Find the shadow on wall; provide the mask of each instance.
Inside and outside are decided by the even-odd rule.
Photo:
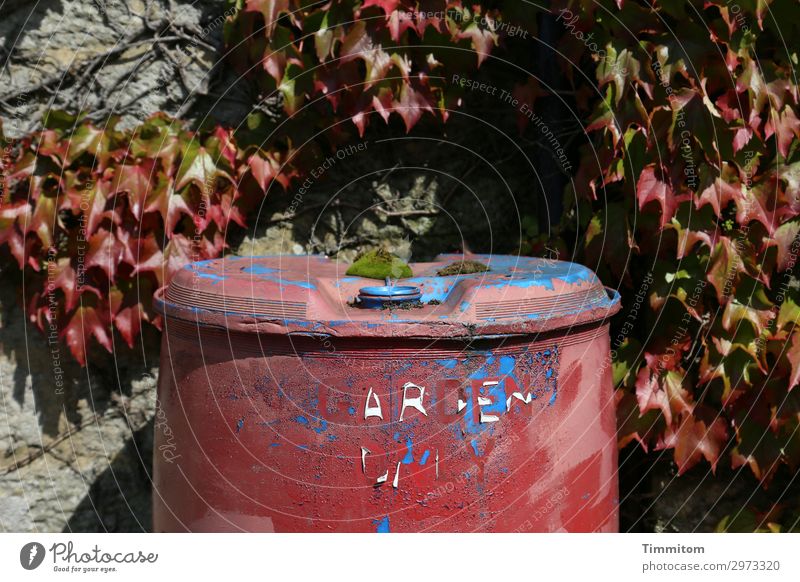
[[[99,475],[91,485],[86,495],[75,509],[62,532],[151,532],[152,497],[150,488],[153,445],[153,419],[127,440],[111,462],[108,468]]]
[[[399,117],[391,117],[387,126],[379,117],[370,125],[362,139],[353,128],[335,149],[318,158],[305,176],[293,183],[285,194],[279,186],[269,192],[257,212],[257,223],[243,240],[230,241],[240,255],[313,252],[350,260],[361,249],[385,246],[407,260],[426,261],[441,253],[459,251],[465,246],[474,253],[515,253],[530,234],[525,224],[547,214],[544,192],[549,172],[558,174],[562,171],[548,160],[535,136],[520,138],[516,110],[489,102],[485,114],[479,103],[471,109],[452,112],[446,125],[425,115],[408,135]],[[476,100],[489,98],[477,94]]]
[[[136,351],[128,349],[118,336],[114,338],[118,351],[113,355],[98,347],[90,351],[89,364],[85,369],[79,367],[63,344],[52,344],[34,325],[27,323],[23,308],[21,275],[13,267],[0,278],[0,417],[3,421],[0,425],[0,531],[138,531],[149,529],[150,478],[152,435],[159,333],[147,328]]]

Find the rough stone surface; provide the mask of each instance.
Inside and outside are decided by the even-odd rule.
[[[83,531],[142,531],[150,528],[150,473],[157,355],[152,349],[138,354],[126,348],[116,358],[98,352],[88,367],[82,370],[65,355],[64,348],[56,354],[41,333],[26,322],[15,293],[20,283],[4,277],[0,289],[0,530],[24,532]],[[59,395],[55,378],[58,366],[67,380]],[[146,344],[153,345],[156,338],[149,337]]]
[[[98,123],[113,114],[121,116],[119,128],[130,128],[157,111],[197,121],[205,118],[209,110],[228,123],[238,124],[249,109],[246,82],[238,83],[228,68],[219,66],[225,4],[214,0],[40,0],[34,3],[6,2],[0,10],[0,116],[5,134],[10,137],[18,137],[39,127],[45,113],[51,109],[61,109],[74,114],[82,112]]]

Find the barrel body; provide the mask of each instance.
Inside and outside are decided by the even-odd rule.
[[[154,473],[154,530],[159,531],[349,532],[575,532],[618,530],[615,417],[610,373],[608,324],[602,321],[552,332],[470,339],[344,338],[248,333],[172,319],[165,322],[155,430]]]

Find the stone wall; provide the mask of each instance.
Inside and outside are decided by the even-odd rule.
[[[138,531],[150,529],[150,476],[154,402],[158,360],[158,335],[150,329],[139,350],[130,350],[117,340],[115,353],[96,352],[85,369],[75,364],[62,345],[56,352],[39,330],[26,323],[23,306],[24,281],[14,265],[0,265],[0,482],[0,531]],[[0,117],[6,137],[17,137],[40,127],[44,116],[55,108],[86,115],[100,124],[111,115],[120,115],[120,127],[131,127],[158,110],[197,121],[218,110],[221,120],[236,124],[248,110],[240,94],[248,92],[246,84],[231,83],[226,70],[218,66],[225,4],[214,0],[183,1],[111,0],[41,0],[37,2],[14,0],[0,7]],[[214,93],[220,85],[232,89],[222,101]]]
[[[92,120],[102,122],[114,114],[120,117],[120,128],[132,127],[156,111],[164,111],[176,117],[199,120],[209,114],[236,125],[250,108],[249,85],[236,79],[228,68],[219,65],[225,3],[213,0],[40,0],[36,2],[5,2],[0,9],[0,115],[6,136],[17,137],[38,128],[44,115],[51,110],[66,110],[73,114],[82,113]]]

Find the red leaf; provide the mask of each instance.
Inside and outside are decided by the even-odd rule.
[[[774,133],[776,136],[778,150],[784,158],[788,156],[789,148],[794,138],[796,137],[800,138],[800,123],[791,107],[787,106],[778,116],[773,111],[769,114],[765,127],[765,138],[767,139]],[[773,119],[778,117],[777,124]]]
[[[272,35],[279,19],[281,12],[291,12],[289,0],[247,0],[244,11],[251,12],[259,12],[263,15],[265,23],[265,34],[269,39]]]
[[[633,394],[624,390],[615,390],[615,399],[617,410],[617,418],[619,419],[618,436],[618,447],[622,448],[635,439],[647,453],[648,448],[648,440],[654,427],[652,423],[648,424],[648,420],[640,414],[636,400]]]
[[[110,352],[112,351],[112,346],[108,332],[108,326],[100,314],[94,307],[84,306],[77,308],[62,332],[62,337],[66,339],[67,346],[81,366],[85,366],[87,347],[93,335],[98,342]]]
[[[193,246],[191,240],[182,234],[175,234],[170,240],[163,253],[168,281],[175,273],[189,263],[208,258],[211,258],[199,249]]]
[[[746,127],[742,127],[735,130],[733,141],[733,153],[735,154],[744,148],[749,142],[753,135],[752,129]]]
[[[38,144],[37,151],[40,155],[49,157],[60,166],[67,156],[68,147],[68,143],[60,138],[57,132],[50,129],[41,131],[40,140]]]
[[[138,303],[135,305],[123,308],[114,315],[114,324],[119,331],[123,339],[130,348],[133,348],[135,338],[138,336],[141,326],[142,312],[141,305]]]
[[[689,229],[678,228],[677,257],[679,260],[685,257],[690,253],[697,242],[701,242],[712,251],[716,243],[717,236],[717,232],[693,231]],[[689,306],[689,311],[694,313],[696,311]]]
[[[153,236],[137,239],[135,243],[135,250],[130,250],[134,256],[134,274],[139,274],[147,272],[151,272],[155,273],[161,282],[160,276],[164,266],[164,258],[161,250],[157,242]]]
[[[678,475],[683,474],[704,458],[711,464],[712,472],[715,471],[719,457],[727,439],[727,431],[725,421],[720,418],[715,419],[709,427],[701,420],[695,420],[692,415],[686,414],[675,433],[668,429],[661,444],[656,448],[660,450],[674,447],[674,458],[678,468]]]
[[[136,219],[140,221],[144,203],[151,191],[151,177],[154,173],[154,164],[153,160],[147,160],[139,164],[124,164],[117,167],[112,190],[115,192],[127,192],[129,197],[132,212]]]
[[[183,215],[193,217],[194,213],[187,203],[184,197],[180,194],[175,194],[170,187],[169,194],[163,197],[163,201],[166,207],[166,211],[165,230],[169,236],[174,232],[176,224],[179,222]]]
[[[360,58],[366,64],[366,74],[364,88],[368,88],[385,78],[392,66],[396,66],[407,82],[411,69],[411,65],[406,56],[396,53],[389,54],[383,49],[381,44],[374,41],[370,34],[365,21],[360,21],[351,29],[343,40],[340,55],[340,62],[347,63]]]
[[[373,96],[372,103],[374,109],[383,119],[387,124],[390,115],[393,110],[393,103],[394,97],[391,89],[385,88],[380,88],[377,95]]]
[[[81,185],[71,184],[66,193],[70,209],[74,212],[80,212],[84,217],[84,225],[86,229],[86,237],[94,233],[105,218],[111,214],[105,210],[110,190],[110,183],[102,179],[94,181],[87,185]]]
[[[649,203],[654,201],[658,203],[661,208],[661,227],[663,228],[673,217],[678,204],[682,200],[673,191],[671,186],[658,175],[653,165],[643,168],[636,187],[636,193],[640,211]]]
[[[683,381],[685,374],[681,371],[668,371],[664,377],[662,383],[670,404],[670,408],[675,415],[688,414],[692,414],[694,407],[690,393],[683,386]]]
[[[237,150],[236,145],[233,140],[233,129],[224,129],[219,125],[213,132],[214,137],[219,141],[220,156],[225,160],[231,168],[235,167]]]
[[[401,87],[400,99],[396,106],[397,111],[404,121],[407,131],[411,130],[421,117],[424,111],[434,112],[432,102],[421,92],[406,84]]]
[[[767,180],[751,187],[745,192],[738,192],[736,203],[737,209],[736,220],[741,225],[745,225],[752,221],[760,222],[765,228],[771,238],[775,233],[776,229],[791,210],[777,197],[777,184],[772,180]]]
[[[267,192],[272,181],[278,175],[279,167],[277,163],[270,157],[263,157],[256,153],[249,157],[247,166],[258,184],[264,192]]]
[[[123,261],[125,248],[117,239],[113,234],[105,229],[101,228],[89,239],[89,248],[86,254],[86,269],[93,267],[98,267],[106,273],[110,281],[114,281],[116,271],[122,259]]]
[[[22,201],[12,204],[5,204],[0,201],[0,245],[7,243],[12,254],[17,260],[20,268],[24,268],[25,241],[20,229],[16,226],[19,219],[29,213],[30,207],[26,201]]]
[[[786,350],[786,356],[791,365],[792,370],[789,380],[788,389],[791,390],[800,383],[800,332],[795,332],[792,336],[790,348]]]
[[[777,268],[780,273],[794,265],[796,261],[795,253],[792,252],[791,247],[800,233],[800,222],[792,221],[794,222],[786,222],[776,229],[773,237],[774,243],[777,248]]]
[[[717,292],[718,301],[722,304],[725,302],[725,297],[734,289],[739,273],[745,272],[745,268],[739,250],[734,242],[728,237],[722,236],[712,257],[712,265],[707,273],[707,279],[713,285]]]
[[[387,16],[388,26],[392,40],[396,42],[400,41],[402,35],[409,29],[419,32],[414,19],[410,12],[402,11],[395,11]],[[422,31],[424,32],[425,23],[422,23]],[[422,32],[419,36],[422,37]]]
[[[364,1],[361,7],[361,10],[374,6],[379,7],[387,16],[396,11],[400,4],[400,0],[364,0]]]
[[[672,414],[667,393],[659,387],[658,374],[654,374],[649,367],[643,366],[638,373],[636,383],[636,395],[639,406],[640,414],[644,414],[650,410],[660,410],[664,416],[667,425],[672,424]]]
[[[76,272],[71,265],[71,259],[68,257],[63,257],[53,264],[52,270],[47,275],[52,278],[54,288],[60,288],[64,294],[66,302],[65,307],[65,311],[70,311],[75,308],[78,302],[78,297],[81,291],[78,287],[78,282]]]
[[[738,177],[735,170],[729,164],[725,163],[721,172],[708,187],[702,190],[696,201],[696,207],[698,210],[707,204],[710,204],[714,210],[716,216],[720,217],[722,211],[730,202],[738,199],[741,194],[741,186],[738,182]],[[731,182],[736,179],[736,183]]]
[[[480,66],[490,55],[493,45],[497,44],[497,35],[489,30],[485,30],[480,28],[474,21],[468,25],[466,29],[457,34],[457,39],[470,39],[473,48],[477,54],[478,66]]]

